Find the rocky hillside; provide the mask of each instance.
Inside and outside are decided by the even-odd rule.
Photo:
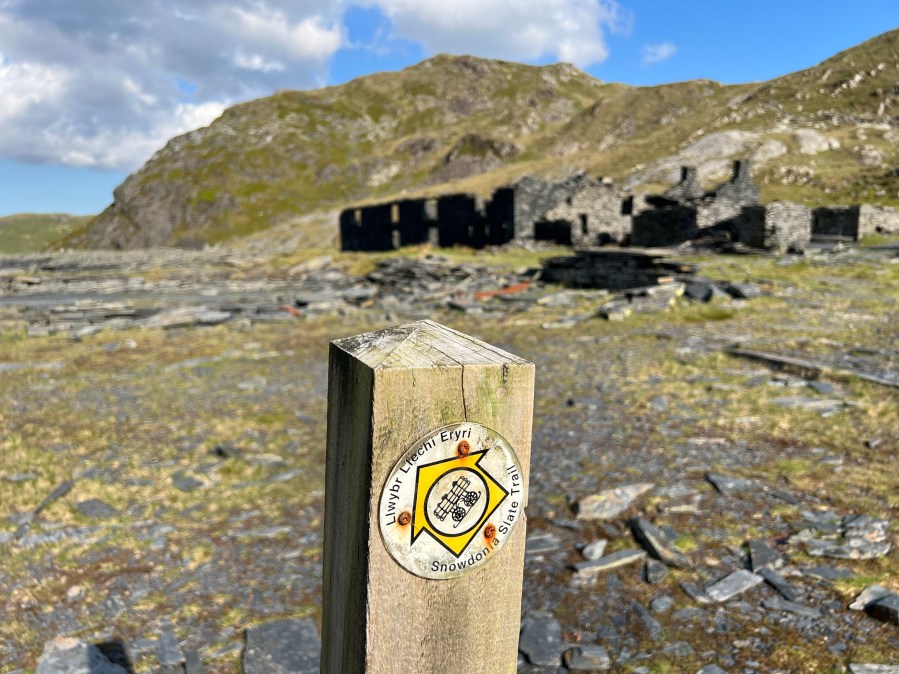
[[[814,67],[763,83],[724,85],[704,79],[648,88],[604,83],[567,64],[539,67],[468,57],[437,56],[400,72],[374,74],[339,86],[310,91],[287,91],[232,107],[210,126],[175,138],[115,190],[115,203],[65,242],[66,246],[128,248],[173,244],[188,238],[220,243],[297,222],[313,213],[397,194],[419,194],[461,190],[486,192],[527,172],[558,176],[577,168],[612,177],[633,189],[656,189],[673,181],[682,162],[699,166],[701,179],[712,182],[724,176],[733,157],[752,156],[764,199],[788,198],[812,204],[860,201],[899,204],[897,139],[899,124],[899,28],[839,54]]]
[[[10,254],[36,252],[59,240],[73,231],[84,228],[92,220],[91,216],[77,216],[66,214],[35,214],[28,213],[0,217],[0,254]]]

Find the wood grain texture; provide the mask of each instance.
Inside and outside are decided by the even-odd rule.
[[[409,672],[418,673],[471,674],[475,672],[516,672],[526,521],[525,514],[495,558],[459,578],[431,581],[413,576],[392,559],[381,540],[378,525],[378,507],[381,492],[393,466],[410,444],[436,428],[461,421],[481,423],[503,435],[515,450],[521,465],[527,503],[533,406],[534,365],[522,359],[428,320],[333,342],[330,363],[324,564],[323,671],[330,674]]]

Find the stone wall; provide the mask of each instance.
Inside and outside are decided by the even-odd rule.
[[[864,236],[876,233],[899,233],[899,209],[888,207],[881,207],[864,204],[859,207],[859,223],[858,230],[859,236]]]
[[[715,197],[721,199],[728,199],[743,205],[754,205],[760,203],[760,193],[751,176],[751,163],[749,159],[734,161],[732,178],[729,182],[722,185],[715,190]]]
[[[593,182],[582,173],[577,173],[560,182],[548,182],[536,176],[524,176],[514,185],[514,201],[513,208],[514,230],[514,238],[518,240],[534,240],[534,227],[536,222],[542,219],[550,209],[563,202],[574,193],[586,182]]]
[[[630,209],[626,208],[626,196],[622,194],[611,184],[603,182],[585,181],[583,185],[565,200],[548,211],[542,219],[557,226],[567,223],[570,230],[569,239],[574,245],[588,246],[611,242],[620,243],[630,236],[632,225]],[[627,215],[622,212],[628,210]]]
[[[716,197],[707,199],[696,204],[697,222],[697,227],[702,230],[719,230],[732,231],[736,221],[741,215],[744,204],[733,199]]]
[[[774,249],[780,252],[795,251],[804,251],[811,238],[811,211],[803,205],[786,201],[777,201],[767,204],[765,214],[765,233],[762,247]]]
[[[697,211],[695,207],[684,205],[669,205],[644,211],[634,216],[631,237],[631,244],[635,246],[650,247],[676,245],[696,238],[700,232],[697,223]]]
[[[700,199],[705,196],[705,191],[700,184],[698,178],[698,173],[696,167],[683,166],[681,169],[681,178],[679,183],[665,192],[664,196],[669,199],[683,203]]]

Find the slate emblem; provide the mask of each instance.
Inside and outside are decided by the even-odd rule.
[[[525,501],[520,467],[516,455],[506,440],[487,427],[468,421],[435,430],[412,445],[395,466],[382,492],[379,510],[379,521],[382,538],[392,557],[406,569],[419,576],[438,579],[461,575],[493,557],[507,539],[522,513]]]

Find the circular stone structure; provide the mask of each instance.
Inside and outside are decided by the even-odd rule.
[[[382,539],[392,558],[405,569],[419,577],[438,580],[458,577],[479,567],[497,555],[521,518],[525,501],[524,485],[519,461],[508,441],[492,429],[476,423],[461,422],[436,429],[411,445],[397,462],[382,489],[379,506],[379,527]]]

